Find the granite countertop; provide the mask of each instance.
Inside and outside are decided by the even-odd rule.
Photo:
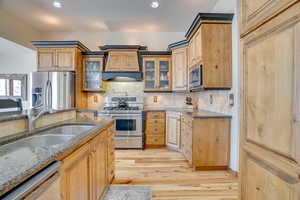
[[[98,131],[106,127],[114,121],[112,119],[103,117],[97,117],[94,119],[82,119],[78,118],[76,119],[58,123],[54,125],[41,129],[36,130],[33,132],[21,133],[23,137],[17,135],[15,141],[10,141],[7,143],[0,146],[0,196],[7,192],[31,176],[38,172],[51,163],[62,158],[70,153],[80,145],[85,143],[96,135]],[[39,137],[46,134],[49,135],[60,135],[58,134],[72,135],[68,140],[60,142],[59,144],[48,144],[49,140],[48,138],[42,142],[38,139],[34,140],[29,139],[30,136]],[[75,127],[71,125],[87,125],[82,128]],[[67,125],[68,129],[61,128],[62,125]]]
[[[20,119],[29,118],[29,110],[22,110],[24,111],[20,111],[10,112],[0,113],[0,122],[8,121],[12,120],[16,120]],[[76,108],[68,108],[70,109],[65,109],[51,110],[49,114],[53,114],[63,112],[69,111],[76,110]]]
[[[232,116],[228,114],[226,114],[214,112],[203,110],[199,110],[195,111],[190,109],[180,108],[161,107],[159,107],[159,108],[151,107],[153,108],[148,108],[144,109],[145,112],[150,111],[167,111],[180,112],[180,113],[188,115],[194,118],[232,118]]]

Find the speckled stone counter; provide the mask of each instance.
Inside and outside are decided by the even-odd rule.
[[[192,111],[187,109],[181,108],[148,108],[144,109],[145,112],[150,111],[168,111],[179,112],[183,114],[187,115],[194,118],[232,118],[232,116],[231,115],[214,112],[207,111],[203,110]]]
[[[27,110],[23,110],[25,111],[8,112],[4,113],[0,113],[0,122],[14,120],[22,119],[30,117],[29,116],[29,111]],[[73,108],[70,108],[68,109],[52,110],[48,113],[51,114],[53,114],[63,112],[72,111],[77,109]]]
[[[111,118],[98,117],[93,120],[81,119],[72,120],[59,123],[42,129],[36,130],[33,132],[21,133],[15,136],[15,142],[11,137],[8,143],[0,146],[0,196],[7,192],[54,161],[58,160],[67,155],[77,148],[91,139],[96,136],[98,132],[105,128],[113,122]],[[62,134],[73,135],[69,140],[59,144],[50,146],[40,144],[38,145],[30,140],[26,140],[29,136],[39,136],[44,134]],[[61,129],[58,133],[57,128],[62,125],[66,125],[70,126],[75,125],[86,125],[92,127],[88,129],[69,128],[68,131]],[[2,141],[3,144],[6,141]]]

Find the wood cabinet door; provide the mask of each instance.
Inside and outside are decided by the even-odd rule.
[[[61,183],[63,198],[65,200],[87,200],[91,198],[89,185],[90,183],[90,145],[86,144],[79,149],[63,160],[63,164],[61,168]]]
[[[166,123],[166,145],[170,147],[174,148],[178,150],[180,149],[180,129],[180,114],[168,113],[167,112]]]
[[[55,64],[56,60],[55,51],[53,48],[40,48],[39,47],[37,55],[38,53],[37,63],[38,71],[51,71],[55,70]]]
[[[103,65],[103,58],[102,56],[100,57],[84,57],[83,60],[83,81],[84,91],[103,91],[102,77]]]
[[[92,183],[91,186],[92,198],[93,200],[97,200],[101,198],[103,196],[107,186],[108,186],[107,177],[107,147],[107,134],[105,133],[100,133],[93,141],[92,146],[91,167],[91,179]]]
[[[76,64],[75,57],[76,57],[75,54],[76,52],[75,48],[59,48],[57,49],[56,50],[56,65],[58,70],[67,71],[75,71],[75,62]]]
[[[172,83],[173,91],[179,91],[183,90],[184,91],[188,89],[187,86],[188,85],[187,80],[187,72],[188,68],[187,63],[187,48],[185,47],[181,47],[183,48],[175,49],[172,53],[172,69],[173,67],[172,74]]]
[[[193,51],[194,59],[193,57],[194,61],[194,64],[200,64],[198,63],[202,62],[202,27],[204,26],[201,25],[193,37],[194,37],[194,46]],[[203,38],[203,39],[207,39],[205,38]]]
[[[269,200],[273,199],[300,200],[299,182],[300,166],[300,110],[299,108],[300,102],[300,18],[299,13],[300,7],[300,2],[265,24],[259,29],[246,36],[242,40],[242,46],[243,64],[241,72],[242,88],[242,101],[241,130],[242,134],[241,149],[241,171],[242,175],[241,184],[241,195],[243,200]],[[251,174],[252,178],[247,177],[248,170],[255,172],[256,176]],[[248,191],[257,191],[252,194]],[[252,159],[247,159],[250,154]],[[266,186],[257,186],[262,184]]]
[[[171,90],[171,65],[170,58],[168,57],[159,57],[157,60],[157,79],[158,85],[157,83],[159,90]]]
[[[294,3],[298,1],[299,0],[242,0],[241,3],[241,34],[244,35],[248,33],[252,30],[256,28],[261,24],[265,22],[288,7]]]
[[[232,86],[232,37],[231,24],[203,24],[201,29],[202,39],[201,43],[204,49],[203,53],[203,62],[201,62],[203,65],[203,88],[231,88]]]
[[[145,57],[144,59],[143,57],[144,74],[144,78],[145,90],[153,90],[157,88],[157,66],[156,68],[157,63],[155,58],[151,58]]]

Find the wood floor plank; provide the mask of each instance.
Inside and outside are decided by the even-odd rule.
[[[152,186],[153,195],[153,200],[217,200],[238,200],[238,182],[237,178],[227,171],[193,171],[188,165],[182,154],[163,148],[161,149],[147,149],[143,151],[139,150],[116,150],[116,174],[113,185],[133,185]]]

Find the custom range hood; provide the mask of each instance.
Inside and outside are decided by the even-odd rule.
[[[134,45],[106,45],[98,47],[102,50],[106,52],[105,62],[105,66],[103,74],[103,80],[124,81],[142,81],[142,61],[140,55],[140,51],[148,50],[146,46]]]

